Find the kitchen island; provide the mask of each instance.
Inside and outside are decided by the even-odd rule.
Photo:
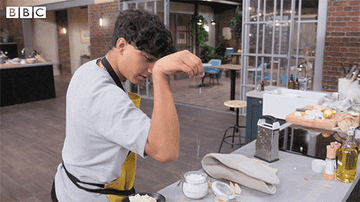
[[[263,93],[269,91],[273,90],[277,88],[276,86],[265,86],[265,91],[258,91],[256,90],[250,91],[246,93],[247,99],[247,104],[246,125],[246,133],[245,144],[249,143],[257,138],[257,124],[258,120],[262,117],[263,109]]]
[[[278,169],[277,175],[280,180],[280,184],[276,186],[276,194],[272,195],[266,194],[246,187],[241,184],[242,194],[238,197],[239,201],[257,201],[255,202],[268,201],[284,202],[293,201],[312,201],[316,202],[321,201],[345,201],[349,198],[352,201],[356,201],[360,199],[360,195],[359,191],[360,187],[359,183],[360,175],[360,166],[357,167],[357,174],[353,183],[344,183],[337,180],[328,180],[323,178],[321,174],[313,172],[311,168],[311,163],[314,158],[301,155],[294,154],[287,152],[279,151],[279,160],[268,165],[272,167]],[[196,201],[213,202],[215,197],[211,190],[209,189],[208,194],[202,200],[193,200],[186,198],[182,192],[181,186],[176,186],[179,184],[179,180],[158,192],[165,196],[167,202],[190,201]],[[233,152],[233,153],[245,155],[250,158],[254,158],[255,152],[255,140],[246,145]]]
[[[5,106],[29,102],[46,99],[56,98],[55,91],[53,69],[52,63],[35,63],[33,64],[27,64],[23,65],[19,64],[7,65],[0,65],[0,85],[1,95],[0,106]]]

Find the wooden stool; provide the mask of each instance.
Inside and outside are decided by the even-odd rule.
[[[241,128],[247,128],[244,126],[239,126],[239,108],[243,108],[247,107],[247,103],[246,101],[238,100],[230,100],[225,102],[224,101],[224,105],[228,107],[236,108],[236,121],[235,125],[230,127],[226,130],[222,139],[218,153],[220,153],[222,146],[224,142],[231,145],[232,149],[234,145],[239,145],[240,148],[241,146]],[[233,129],[233,134],[231,135],[226,136],[227,132],[229,129]],[[235,137],[239,137],[239,143],[235,143],[234,141]],[[227,142],[226,139],[228,138],[232,138],[232,142]],[[238,133],[238,135],[235,135],[235,133]]]

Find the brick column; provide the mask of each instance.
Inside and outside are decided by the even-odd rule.
[[[56,11],[55,15],[56,15],[57,30],[58,40],[59,62],[60,60],[60,74],[63,75],[71,75],[70,53],[69,38],[68,29],[67,10],[59,10],[61,11]],[[65,33],[63,33],[62,30],[64,28],[68,31]]]
[[[350,64],[360,67],[360,23],[359,19],[360,13],[359,9],[360,7],[360,1],[358,0],[347,1],[335,0],[329,0],[328,5],[328,13],[327,28],[325,46],[325,53],[323,73],[323,91],[330,91],[332,92],[337,91],[338,78],[344,77],[344,75],[341,63],[346,67]]]
[[[111,46],[113,31],[115,24],[119,11],[119,5],[118,0],[114,2],[105,3],[99,4],[89,5],[88,10],[88,16],[90,31],[90,45],[91,59],[93,59],[104,56],[109,50]],[[104,18],[103,19],[103,26],[100,26],[99,21],[100,17]]]

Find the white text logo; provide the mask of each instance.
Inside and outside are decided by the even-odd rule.
[[[46,18],[46,7],[12,7],[8,6],[10,7],[6,7],[6,18]]]

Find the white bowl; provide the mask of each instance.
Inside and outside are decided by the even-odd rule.
[[[324,170],[325,164],[326,164],[324,160],[315,159],[313,160],[312,161],[312,170],[317,173],[322,173]]]

